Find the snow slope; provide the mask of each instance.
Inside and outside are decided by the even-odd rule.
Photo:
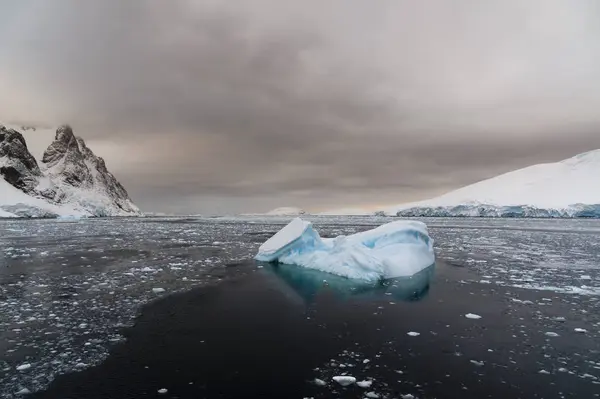
[[[458,216],[569,217],[600,217],[600,186],[596,183],[600,172],[600,150],[593,150],[559,162],[535,165],[511,172],[461,188],[433,199],[394,206],[384,210],[387,215],[413,216]]]
[[[0,217],[54,217],[77,216],[90,216],[84,210],[75,208],[69,205],[58,205],[52,204],[45,200],[40,198],[33,197],[12,186],[4,180],[0,178]]]

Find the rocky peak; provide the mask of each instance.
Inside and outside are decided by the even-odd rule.
[[[80,186],[91,185],[93,181],[91,173],[85,163],[85,157],[79,147],[78,141],[75,136],[72,129],[69,125],[63,125],[57,129],[55,139],[46,150],[43,155],[42,162],[46,167],[49,173],[70,185],[78,187]]]
[[[35,159],[28,150],[25,140],[22,134],[12,129],[8,129],[0,124],[0,175],[8,182],[14,186],[26,192],[30,191],[37,185],[41,172]]]
[[[107,195],[113,205],[126,212],[138,213],[139,211],[131,201],[126,190],[107,169],[103,159],[95,155],[82,138],[74,135],[72,128],[68,125],[63,125],[57,129],[54,141],[44,153],[42,161],[46,168],[46,172],[54,181],[64,183],[58,185],[52,196],[54,200],[61,201],[70,190],[69,186]]]

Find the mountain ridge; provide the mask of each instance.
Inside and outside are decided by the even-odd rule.
[[[0,125],[0,183],[0,211],[0,216],[34,217],[85,216],[134,216],[141,215],[139,208],[134,204],[123,186],[108,170],[103,159],[95,155],[82,138],[75,136],[70,125],[62,125],[56,131],[55,138],[45,150],[39,163],[29,151],[24,136],[16,130]],[[14,189],[27,196],[23,196]]]

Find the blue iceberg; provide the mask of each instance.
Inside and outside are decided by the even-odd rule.
[[[271,238],[261,245],[255,259],[261,261],[296,265],[318,270],[348,278],[371,281],[411,276],[434,264],[435,260],[432,240],[424,223],[415,221],[397,221],[385,224],[374,229],[352,235],[333,238],[321,238],[310,222],[295,218]]]

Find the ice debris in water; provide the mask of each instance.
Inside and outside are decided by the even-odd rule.
[[[342,386],[348,386],[353,384],[356,382],[356,378],[351,376],[334,376],[332,379],[336,382]]]
[[[414,337],[418,336],[421,334],[417,332],[411,332],[413,331],[407,333],[407,335]]]
[[[310,222],[296,218],[261,245],[255,259],[261,261],[293,264],[354,279],[373,280],[411,276],[434,264],[435,260],[433,241],[428,234],[426,224],[416,221],[397,221],[385,224],[371,230],[346,236],[339,236],[335,238],[321,238]]]
[[[364,395],[367,397],[373,399],[377,399],[381,396],[374,392],[368,392]]]
[[[470,360],[470,362],[476,366],[480,367],[484,366],[484,362],[482,361]]]
[[[163,288],[153,288],[152,291],[154,293],[161,293],[165,292],[165,289]]]
[[[157,391],[160,394],[165,394],[169,391],[165,388],[162,388]]]
[[[580,328],[575,328],[574,331],[580,333],[586,333],[587,331],[586,329]]]
[[[356,382],[356,385],[362,388],[367,388],[371,387],[373,381],[365,380],[363,381]]]
[[[554,332],[546,332],[545,335],[551,337],[557,337],[560,335]]]
[[[326,384],[326,382],[318,378],[315,378],[314,381],[315,385],[320,386],[325,386]]]
[[[30,363],[27,363],[20,365],[16,367],[16,370],[19,371],[23,371],[28,369],[31,368],[31,364]]]
[[[483,318],[479,315],[471,313],[469,313],[465,315],[466,318],[473,319],[479,319]]]

